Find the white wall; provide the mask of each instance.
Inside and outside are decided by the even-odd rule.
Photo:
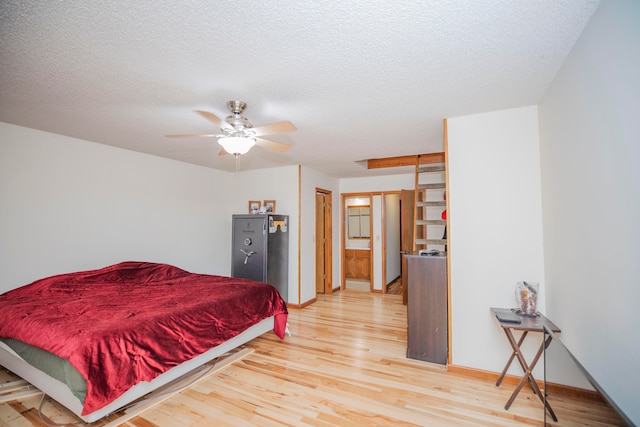
[[[230,204],[233,208],[233,213],[248,213],[248,200],[262,201],[267,200],[276,200],[275,213],[289,215],[289,254],[288,283],[288,302],[298,303],[298,232],[299,228],[298,215],[298,166],[293,166],[253,170],[239,171],[233,174],[233,190]],[[224,235],[225,242],[229,252],[232,233],[231,220],[231,213],[224,221],[227,225]],[[229,265],[227,274],[230,274],[230,263]]]
[[[0,123],[0,271],[0,293],[46,276],[71,271],[98,268],[125,260],[139,260],[170,263],[194,272],[225,275],[230,274],[231,217],[233,213],[247,213],[249,200],[276,200],[276,213],[290,214],[289,303],[307,302],[315,298],[315,187],[333,191],[333,205],[339,206],[338,180],[303,167],[301,228],[302,255],[298,266],[298,166],[229,173],[31,129]],[[339,284],[339,238],[333,237],[333,284]],[[334,235],[338,231],[339,209],[333,208]],[[302,265],[299,295],[298,269]]]
[[[382,205],[382,196],[378,195],[374,195],[372,198],[371,214],[372,228],[372,233],[370,246],[372,251],[372,258],[373,262],[371,283],[373,290],[382,292],[383,275],[382,260],[382,228],[383,224]]]
[[[452,331],[452,361],[454,365],[501,372],[511,349],[502,330],[490,312],[490,307],[515,307],[514,291],[517,281],[525,280],[540,283],[540,299],[544,298],[546,291],[544,275],[537,107],[533,106],[448,119],[449,225],[448,237],[451,265]],[[528,357],[539,342],[537,338],[526,341]],[[513,366],[510,372],[521,376],[519,366]],[[543,300],[537,308],[545,313]]]
[[[12,125],[0,122],[0,293],[49,275],[87,269],[94,269],[126,260],[139,260],[170,263],[194,272],[216,274],[229,274],[228,244],[220,245],[219,236],[226,235],[228,225],[223,222],[231,212],[225,203],[230,197],[230,174],[206,168]]]
[[[385,285],[387,285],[401,274],[400,241],[400,198],[399,194],[387,194],[384,198],[385,243],[387,255],[386,258],[386,281]]]
[[[301,249],[300,258],[301,267],[300,274],[300,303],[306,303],[316,298],[315,279],[315,203],[316,187],[332,192],[332,285],[334,289],[340,286],[340,240],[339,236],[340,212],[339,182],[336,178],[330,177],[307,167],[301,167],[301,224],[300,245]]]
[[[408,174],[404,174],[370,177],[348,178],[340,179],[340,193],[374,192],[397,191],[402,189],[413,190],[415,187],[415,173],[410,173]]]
[[[638,403],[640,336],[638,329],[640,322],[640,264],[638,260],[640,237],[640,80],[640,1],[619,1],[602,2],[540,103],[540,124],[545,254],[548,313],[562,329],[562,340],[633,421],[640,426],[640,407]]]

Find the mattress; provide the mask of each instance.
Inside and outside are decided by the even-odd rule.
[[[271,316],[252,326],[240,334],[200,355],[172,368],[150,381],[136,384],[115,400],[98,410],[83,414],[83,406],[80,402],[70,391],[66,384],[33,367],[25,361],[3,342],[0,340],[0,364],[29,382],[61,404],[87,423],[91,423],[108,415],[165,385],[193,371],[202,365],[235,349],[263,334],[274,329],[275,323],[275,316]]]
[[[286,326],[286,304],[272,285],[252,280],[191,273],[170,265],[129,261],[100,269],[52,276],[0,295],[0,337],[17,341],[8,341],[16,353],[26,355],[25,359],[41,359],[42,353],[24,346],[26,344],[57,356],[63,362],[38,362],[57,366],[50,376],[71,384],[75,394],[83,398],[83,414],[89,414],[110,403],[136,384],[150,381],[165,372],[227,341],[268,317],[274,317],[274,332],[283,339]],[[65,366],[65,361],[78,371],[86,384],[86,391],[73,377],[72,370]]]
[[[65,383],[73,395],[83,404],[86,392],[86,381],[78,371],[70,364],[68,360],[61,358],[49,352],[15,339],[5,338],[0,339],[19,356],[35,368],[63,383]]]

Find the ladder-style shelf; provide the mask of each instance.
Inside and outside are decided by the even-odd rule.
[[[416,194],[415,201],[415,224],[414,228],[415,250],[426,249],[437,249],[443,251],[446,249],[447,240],[443,239],[447,221],[441,218],[442,213],[446,208],[445,191],[446,193],[446,177],[445,164],[420,165],[419,162],[416,166],[415,189]]]

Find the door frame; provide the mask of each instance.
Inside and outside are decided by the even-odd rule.
[[[340,289],[344,290],[346,286],[346,239],[346,221],[347,219],[345,214],[347,208],[346,203],[346,199],[351,198],[361,198],[369,200],[368,204],[371,208],[373,206],[372,199],[374,193],[370,192],[359,192],[357,193],[344,193],[340,194],[340,228],[341,248],[341,280]],[[369,255],[369,262],[370,270],[369,274],[370,292],[373,288],[373,258],[374,249],[372,244],[370,243]],[[373,219],[370,222],[370,242],[373,240]]]
[[[316,223],[316,249],[321,241],[324,249],[324,269],[323,286],[325,295],[333,293],[332,272],[332,219],[332,191],[316,187],[315,189],[316,203],[315,210],[317,219],[319,210],[321,209],[324,222],[320,228]],[[318,293],[318,272],[316,271],[316,296]],[[317,198],[320,194],[322,197],[322,204],[318,205]],[[316,258],[316,270],[318,269],[318,261]],[[318,230],[322,234],[318,235]]]

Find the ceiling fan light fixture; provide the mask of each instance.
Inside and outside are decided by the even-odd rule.
[[[240,155],[245,154],[254,146],[256,142],[255,138],[243,137],[232,136],[230,137],[224,137],[218,138],[218,142],[224,149],[227,152],[234,155]]]

